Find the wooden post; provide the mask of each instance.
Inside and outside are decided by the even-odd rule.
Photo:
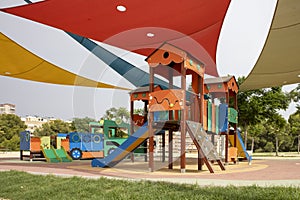
[[[33,160],[33,154],[30,150],[30,157],[29,155],[30,159],[30,162],[34,161]]]
[[[135,125],[133,120],[134,110],[134,101],[131,100],[130,105],[130,122],[131,120],[130,134],[131,136],[134,132],[134,125]],[[132,162],[134,162],[134,154],[135,153],[131,152],[130,157]]]
[[[228,137],[229,133],[230,129],[229,131],[229,125],[228,128],[227,132],[225,136],[225,165],[228,165],[228,144],[229,142]],[[229,108],[229,93],[228,91],[225,93],[226,97],[226,102]]]
[[[204,107],[204,80],[202,76],[200,79],[200,87],[201,85],[200,89],[199,93],[200,93],[199,110],[200,108],[200,118],[199,123],[203,124],[203,120],[204,116],[203,118],[204,113],[204,109],[207,109],[205,108]]]
[[[225,165],[228,165],[228,141],[229,143],[228,138],[228,133],[226,133],[225,136]]]
[[[200,80],[199,81],[200,85],[199,90],[199,115],[200,115],[199,119],[199,123],[204,124],[204,110],[205,108],[206,110],[206,106],[204,109],[204,78],[203,77],[199,77]],[[200,153],[198,151],[198,170],[202,170],[202,167],[204,163],[204,158],[200,157],[200,160],[199,157]]]
[[[169,169],[173,169],[173,131],[171,130],[169,130],[168,135],[168,166]],[[173,89],[173,70],[170,66],[169,69],[169,89]],[[178,116],[178,112],[177,111],[173,112],[174,111],[169,111],[169,120],[177,119],[178,121],[178,117],[176,119],[176,114],[177,112],[177,116]]]
[[[238,132],[237,128],[237,124],[238,123],[234,124],[234,131],[235,129],[234,138],[234,147],[237,147],[237,130]],[[238,108],[237,99],[237,94],[233,91],[232,91],[234,94],[234,108],[237,112]],[[245,146],[245,147],[247,151],[247,143]]]
[[[169,164],[168,167],[169,169],[173,169],[173,131],[171,130],[169,130],[168,137],[168,143],[169,147],[168,151],[169,151],[168,156],[169,162],[168,160]],[[173,114],[173,112],[171,111],[169,111],[169,120],[170,120],[174,119]],[[178,111],[175,111],[174,115],[175,114],[177,113],[178,116]],[[178,117],[177,119],[175,115],[175,119],[179,120],[178,119]]]
[[[193,73],[192,76],[192,87],[195,94],[194,99],[193,107],[190,108],[193,110],[192,121],[200,122],[201,120],[201,101],[201,96],[199,99],[199,93],[201,93],[201,87],[202,87],[201,83],[201,78],[197,73]]]
[[[199,171],[202,170],[203,163],[203,159],[201,155],[199,148],[198,150],[198,169]]]
[[[204,91],[204,85],[203,78],[196,73],[193,73],[192,76],[192,85],[193,91],[196,95],[194,97],[194,101],[193,106],[191,106],[192,111],[191,114],[191,120],[194,121],[201,123],[203,122],[203,113],[204,99],[203,95]],[[202,170],[203,160],[203,159],[199,150],[198,151],[198,170]]]
[[[154,113],[152,112],[150,112],[149,123],[150,124],[149,127],[149,171],[152,172],[154,171],[154,137],[152,124],[153,122]]]
[[[162,162],[165,162],[165,131],[162,135]]]
[[[212,117],[211,119],[212,127],[211,141],[214,145],[215,140],[216,126],[216,118],[219,116],[216,116],[215,106],[214,101],[215,97],[215,93],[213,93],[211,94],[212,106]]]
[[[185,151],[186,147],[186,111],[185,113],[186,107],[186,70],[184,66],[184,62],[182,62],[181,65],[181,89],[182,89],[184,93],[183,96],[183,109],[181,113],[181,120],[180,118],[181,124],[181,157],[181,173],[185,173],[186,163],[186,155]]]
[[[149,125],[148,123],[149,131],[149,171],[152,172],[154,171],[154,153],[153,155],[154,149],[154,135],[153,131],[154,131],[152,126],[153,124],[154,117],[154,113],[149,110]],[[150,80],[149,91],[150,93],[154,91],[154,74],[153,69],[154,68],[150,67]]]
[[[169,147],[168,158],[169,161],[167,162],[169,163],[168,166],[169,169],[173,169],[173,131],[171,130],[169,130],[168,137],[168,143]]]
[[[149,103],[146,99],[144,102],[144,123],[146,123],[148,121],[147,116],[148,116],[148,112],[147,107]],[[146,163],[148,159],[147,152],[148,154],[147,147],[147,142],[144,142],[143,145],[145,157],[144,155],[144,160]]]
[[[20,150],[20,160],[23,160],[23,150]]]

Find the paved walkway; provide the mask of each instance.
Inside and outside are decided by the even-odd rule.
[[[180,173],[179,165],[178,161],[174,163],[174,169],[172,170],[167,169],[167,163],[163,163],[158,161],[155,164],[155,172],[149,172],[147,163],[141,161],[137,161],[133,163],[129,160],[123,161],[114,168],[92,168],[90,164],[90,160],[75,161],[71,163],[60,163],[56,164],[52,163],[47,163],[43,161],[35,161],[31,162],[27,161],[20,161],[17,154],[8,153],[0,154],[0,171],[7,170],[13,170],[24,171],[35,174],[50,174],[67,177],[72,176],[78,176],[90,178],[97,178],[104,177],[118,179],[138,180],[163,181],[177,183],[197,184],[203,186],[211,185],[218,186],[225,186],[229,185],[242,186],[256,185],[261,186],[291,186],[300,187],[300,157],[258,158],[254,159],[251,166],[246,162],[240,162],[238,165],[230,164],[226,166],[226,171],[221,171],[218,165],[213,165],[215,173],[211,175],[205,167],[203,171],[197,171],[196,159],[192,158],[188,159],[186,169],[186,173]]]

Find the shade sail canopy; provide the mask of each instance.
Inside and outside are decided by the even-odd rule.
[[[194,0],[185,1],[177,0],[151,1],[145,1],[135,0],[127,1],[122,4],[118,1],[104,0],[51,0],[13,8],[3,9],[3,11],[64,30],[79,35],[142,54],[147,56],[164,42],[167,42],[183,49],[205,63],[206,67],[206,73],[214,76],[218,75],[215,63],[216,59],[216,49],[220,31],[230,0],[202,0],[204,1]]]
[[[278,86],[289,84],[298,83],[300,82],[300,55],[299,57],[300,49],[300,0],[279,0],[277,5],[272,24],[266,43],[260,56],[256,64],[244,82],[240,87],[241,91],[263,88]]]
[[[70,33],[66,33],[75,40],[101,60],[128,81],[135,86],[138,87],[149,85],[150,82],[149,73],[146,72],[137,67],[123,59],[97,44],[91,40],[87,38]],[[163,80],[156,77],[154,77],[154,83],[161,86],[163,89],[168,88],[169,84],[169,83]]]
[[[83,86],[89,87],[123,89],[128,89],[126,88],[119,87],[101,82],[94,81],[72,73],[56,66],[37,56],[30,52],[13,41],[4,35],[5,34],[0,33],[0,75],[17,78],[35,81],[47,83],[66,85]]]

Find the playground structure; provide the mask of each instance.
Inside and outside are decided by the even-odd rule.
[[[124,123],[123,121],[103,120],[99,121],[101,122],[90,122],[89,125],[91,134],[92,133],[102,133],[104,142],[103,145],[104,153],[104,157],[110,154],[118,147],[127,139],[131,132],[131,128],[130,124]],[[143,151],[139,149],[134,153],[143,153]]]
[[[54,151],[62,157],[64,150],[74,160],[83,159],[98,158],[102,158],[110,154],[128,138],[129,133],[130,129],[130,125],[123,122],[117,122],[110,120],[102,120],[99,122],[90,122],[89,125],[90,133],[80,133],[76,132],[66,133],[60,133],[56,136],[32,137],[29,132],[22,132],[20,135],[21,144],[20,142],[20,159],[23,160],[23,157],[30,157],[30,160],[37,158],[41,158],[45,157],[47,161],[55,162]],[[144,154],[145,149],[137,149],[135,153],[140,153]],[[29,151],[29,155],[24,155],[23,151]],[[47,156],[54,158],[52,159],[48,159]],[[57,160],[63,160],[58,158]]]
[[[93,158],[98,156],[103,158],[103,137],[101,134],[79,133],[59,134],[56,136],[51,136],[35,137],[30,135],[32,134],[28,131],[20,132],[20,160],[23,160],[28,157],[30,161],[38,159],[45,158],[47,162],[67,162],[83,158]],[[29,152],[29,156],[28,153],[25,156],[25,152]]]
[[[204,100],[202,105],[201,105],[203,109],[202,114],[200,111],[200,115],[203,114],[203,118],[202,120],[199,120],[204,129],[200,129],[196,132],[199,132],[203,130],[207,132],[211,137],[212,142],[214,143],[216,137],[220,135],[225,136],[225,146],[226,144],[225,153],[225,162],[227,163],[231,160],[235,161],[238,158],[236,157],[240,157],[247,158],[249,161],[251,158],[247,153],[245,149],[241,140],[240,134],[238,130],[235,122],[232,122],[228,121],[227,125],[231,122],[230,126],[227,126],[227,129],[219,130],[217,125],[220,124],[218,116],[218,112],[220,112],[221,108],[221,104],[218,108],[218,105],[214,105],[214,103],[207,101],[207,105],[206,106],[205,105],[206,101]],[[179,109],[177,118],[181,120],[179,127],[178,124],[177,124],[173,126],[170,119],[170,123],[173,127],[175,126],[174,131],[180,128],[181,131],[182,120],[184,124],[185,122],[185,118],[181,118],[181,112],[186,110],[184,108],[183,109]],[[225,112],[227,111],[227,116],[232,116],[232,113],[235,113],[235,111],[228,107]],[[204,47],[211,50],[215,45],[210,44],[206,46]],[[156,134],[155,130],[156,130],[154,126],[153,125],[153,129],[151,133],[149,133],[153,135]],[[154,125],[155,125],[159,125],[159,122],[155,122],[155,120],[153,120]],[[202,40],[211,41],[206,38],[202,39]],[[219,35],[217,34],[204,34],[207,35]],[[232,147],[228,147],[230,141]],[[207,17],[203,19],[209,19],[212,17]],[[177,111],[177,110],[173,112],[175,116]],[[206,29],[207,29],[208,26],[202,26]],[[205,44],[206,43],[202,41],[198,42],[201,44],[201,42]],[[283,81],[278,80],[279,81],[281,85]],[[170,107],[174,106],[171,102]],[[214,50],[210,52],[209,52],[212,56],[211,52],[215,52]],[[188,94],[185,94],[186,95],[186,99],[188,101],[187,95]],[[189,112],[193,112],[192,108]],[[189,127],[186,123],[187,129],[189,128]],[[233,127],[232,131],[229,127]],[[185,21],[192,21],[190,20],[182,20]],[[34,13],[31,11],[29,11],[29,13]],[[100,14],[102,12],[96,11]],[[79,28],[82,30],[87,30],[85,29]],[[212,47],[211,48],[207,48],[207,46]],[[33,153],[35,151],[34,147],[33,149]],[[199,13],[205,13],[203,12],[196,12]],[[110,21],[108,20],[101,20],[104,21]],[[219,20],[212,20],[215,21],[221,21]],[[191,126],[195,126],[195,124],[193,125],[190,124]],[[97,39],[101,41],[101,38]],[[211,119],[209,116],[211,113]],[[207,120],[204,119],[207,116]],[[152,127],[152,124],[148,125]],[[162,137],[166,137],[164,135],[164,133]],[[152,148],[150,144],[149,148]],[[185,106],[185,100],[184,102],[184,106]],[[190,103],[187,101],[188,105]],[[113,23],[108,23],[111,24],[115,24]],[[92,21],[96,21],[98,20],[94,20]],[[287,38],[291,38],[293,37],[289,37]],[[278,49],[282,49],[284,48],[280,48]],[[291,59],[289,60],[293,60],[295,59]],[[6,74],[6,70],[4,70],[5,72]],[[38,76],[36,77],[40,77],[42,76]],[[206,114],[205,116],[205,112],[207,112]],[[174,116],[171,118],[175,118]],[[165,130],[169,131],[169,129]],[[45,9],[49,10],[48,8]],[[182,24],[181,26],[178,27],[182,27]],[[296,76],[294,77],[297,77],[297,73]],[[184,171],[185,169],[181,170]],[[204,123],[207,122],[207,124]],[[278,8],[280,7],[279,5]],[[205,91],[205,86],[204,89]],[[151,141],[150,139],[149,142]],[[151,156],[151,151],[150,154]],[[201,119],[201,115],[200,118]]]
[[[159,134],[162,138],[162,161],[166,161],[166,135],[168,135],[168,165],[169,169],[173,169],[173,133],[179,131],[181,135],[180,140],[180,166],[181,172],[185,172],[186,132],[188,132],[196,147],[198,152],[198,170],[202,170],[202,165],[205,163],[210,172],[214,173],[210,163],[216,161],[223,171],[225,170],[220,157],[214,146],[215,140],[215,136],[225,136],[224,148],[225,154],[225,163],[231,161],[236,162],[239,156],[244,156],[246,152],[237,140],[237,97],[238,87],[234,77],[228,77],[208,79],[204,80],[204,67],[203,63],[184,51],[172,45],[165,43],[150,55],[146,60],[149,64],[150,68],[150,82],[149,86],[140,87],[130,93],[130,106],[132,123],[131,128],[132,135],[110,155],[103,159],[95,159],[91,162],[93,167],[113,167],[133,151],[141,145],[146,147],[148,139],[149,170],[154,171],[154,136]],[[144,116],[140,116],[133,113],[135,100],[144,102]],[[160,76],[167,80],[169,84],[168,88],[154,83],[155,74]],[[187,75],[191,76],[191,89],[187,91]],[[174,81],[176,77],[180,77],[180,87],[174,85]],[[134,130],[135,125],[142,126],[135,133]],[[232,146],[229,151],[229,137]],[[229,106],[233,98],[233,108]],[[230,131],[229,126],[233,127],[235,131]],[[244,154],[237,152],[241,150]]]
[[[102,120],[99,122],[89,122],[89,129],[90,129],[89,133],[79,133],[75,132],[66,134],[60,134],[57,136],[65,138],[63,145],[65,149],[69,152],[70,156],[75,160],[81,159],[98,158],[102,158],[110,154],[116,148],[128,138],[129,133],[130,129],[130,125],[123,122],[118,123],[114,121],[110,120]]]
[[[168,158],[168,168],[173,169],[174,158],[173,153],[174,140],[173,136],[175,132],[180,132],[180,150],[179,155],[181,173],[186,171],[186,132],[190,136],[197,150],[198,156],[198,170],[201,170],[204,163],[210,172],[214,172],[211,163],[216,162],[225,171],[222,161],[222,154],[215,149],[215,137],[225,137],[224,147],[225,163],[231,161],[235,162],[240,157],[251,159],[244,148],[237,127],[237,97],[238,87],[234,77],[225,77],[204,79],[204,64],[188,53],[166,42],[146,59],[150,67],[150,82],[149,86],[140,87],[130,93],[131,125],[120,122],[105,120],[90,123],[90,133],[78,133],[58,134],[55,140],[55,149],[51,146],[50,142],[38,143],[38,138],[30,137],[29,144],[23,145],[20,155],[23,160],[23,151],[30,151],[30,160],[38,153],[42,152],[48,162],[56,162],[68,160],[68,154],[74,159],[95,158],[92,162],[92,167],[112,167],[128,156],[134,161],[134,153],[140,153],[145,155],[145,161],[149,161],[149,171],[154,171],[154,135],[160,136],[162,144],[162,163]],[[144,101],[144,117],[133,113],[135,101]],[[154,79],[157,75],[168,81],[168,87],[154,84]],[[25,142],[28,136],[21,136]],[[176,85],[175,81],[180,82],[180,86]],[[192,84],[186,83],[189,78]],[[166,146],[166,135],[169,139]],[[232,147],[229,149],[229,140]],[[62,147],[63,151],[58,151]],[[64,153],[66,158],[62,158]]]
[[[198,170],[202,170],[203,161],[211,173],[214,173],[209,161],[217,161],[221,169],[225,170],[220,158],[216,154],[215,150],[208,139],[206,134],[203,130],[202,123],[203,125],[204,101],[204,64],[188,53],[170,44],[164,43],[163,45],[148,56],[146,60],[150,66],[149,101],[149,158],[149,170],[154,171],[153,142],[154,129],[164,130],[168,130],[169,134],[169,153],[168,157],[169,169],[173,168],[172,142],[173,132],[180,130],[181,135],[180,168],[181,172],[185,172],[186,168],[186,132],[189,133],[198,151]],[[163,77],[168,80],[169,86],[166,90],[154,91],[154,78],[155,74]],[[154,121],[154,112],[159,112],[162,111],[169,111],[169,118],[165,121]],[[175,77],[180,77],[180,87],[175,89],[173,85]],[[187,91],[187,75],[191,76],[191,91]]]
[[[70,162],[73,160],[72,159],[68,154],[64,148],[59,145],[59,149],[55,149],[51,144],[50,140],[50,136],[44,136],[40,138],[38,137],[31,137],[31,135],[29,131],[25,131],[20,133],[20,160],[25,160],[23,159],[29,157],[29,160],[45,158],[47,162]],[[28,151],[30,155],[25,155],[24,152]]]
[[[95,159],[91,162],[93,167],[111,167],[119,162],[134,149],[149,139],[148,145],[149,151],[149,170],[154,171],[154,158],[153,154],[154,146],[154,135],[161,134],[163,143],[163,162],[165,159],[165,133],[168,132],[169,149],[168,150],[168,165],[171,170],[173,167],[173,132],[177,131],[181,131],[181,149],[180,154],[181,164],[181,171],[185,173],[185,139],[187,130],[198,150],[198,169],[201,170],[204,161],[210,171],[214,172],[208,160],[217,162],[223,171],[225,169],[216,153],[200,123],[203,119],[203,111],[204,97],[200,94],[204,94],[204,67],[203,63],[199,61],[186,52],[172,45],[165,43],[158,49],[151,54],[146,60],[149,64],[150,68],[150,82],[149,87],[140,88],[131,93],[131,112],[132,124],[144,124],[141,128],[128,138],[127,143],[125,142],[109,156],[104,159]],[[135,100],[140,100],[144,102],[144,117],[137,118],[133,113]],[[154,80],[154,73],[168,80],[169,87],[165,89],[155,85]],[[186,75],[191,75],[192,81],[192,92],[186,90]],[[181,77],[181,85],[180,89],[174,89],[173,77]],[[155,113],[167,112],[167,117],[164,119],[155,119]],[[186,120],[192,120],[189,122]]]
[[[56,139],[57,141],[61,140],[61,145],[68,153],[72,158],[73,160],[84,159],[92,158],[97,157],[102,157],[104,156],[103,145],[103,134],[80,133],[74,132],[70,132],[72,133],[64,134],[58,134]]]
[[[238,129],[237,130],[238,118],[238,101],[237,103],[238,86],[234,76],[228,76],[226,77],[208,78],[204,80],[205,86],[205,93],[209,95],[210,99],[205,102],[207,109],[206,108],[207,113],[203,116],[207,116],[207,120],[204,120],[204,129],[208,132],[212,134],[212,140],[214,143],[216,134],[220,133],[219,136],[225,136],[225,163],[228,163],[230,161],[236,162],[238,158],[246,159],[250,162],[252,158],[247,152]],[[219,129],[214,129],[215,125],[213,124],[219,124]],[[231,144],[231,147],[228,145]]]

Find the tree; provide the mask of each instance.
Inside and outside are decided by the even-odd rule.
[[[266,127],[262,124],[264,123],[257,123],[257,124],[250,126],[249,127],[249,135],[251,135],[252,139],[251,146],[251,150],[253,153],[255,148],[256,149],[259,151],[263,151],[262,145],[259,144],[263,143],[265,146],[266,140],[264,140],[264,137],[262,137],[266,132]]]
[[[117,111],[117,118],[121,119],[124,123],[125,122],[129,123],[130,121],[130,113],[126,108],[122,107],[120,107]]]
[[[286,130],[287,126],[287,122],[286,121],[281,115],[277,114],[278,115],[274,114],[272,118],[267,120],[267,126],[269,127],[268,130],[271,136],[272,135],[275,139],[275,146],[276,156],[278,156],[279,148],[284,142],[287,135],[287,131]]]
[[[136,109],[135,108],[133,112],[135,113],[133,114],[137,114],[143,116],[144,114],[144,109],[140,108]]]
[[[247,148],[247,138],[249,126],[254,126],[260,122],[262,120],[261,111],[260,105],[258,101],[258,97],[255,95],[255,91],[248,91],[244,92],[239,92],[237,98],[238,96],[238,114],[239,124],[242,128],[244,131],[244,139],[245,145]]]
[[[298,112],[300,113],[300,107],[299,103],[300,99],[300,84],[298,84],[298,86],[294,89],[290,91],[289,95],[290,99],[296,103],[297,103],[296,107]]]
[[[83,118],[74,118],[72,122],[71,129],[73,131],[85,133],[90,131],[89,128],[89,123],[92,122],[93,122],[97,120],[87,117]]]
[[[291,97],[293,98],[295,102],[298,102],[300,99],[300,83],[298,83],[297,87],[290,92],[291,93]]]
[[[274,144],[271,142],[267,142],[265,146],[264,147],[264,151],[267,152],[273,152],[274,150]]]
[[[18,150],[20,141],[19,136],[20,132],[24,131],[26,129],[26,125],[25,124],[18,116],[11,114],[1,114],[0,117],[0,147],[3,147],[8,148],[11,150]]]
[[[239,123],[242,128],[245,132],[244,138],[245,140],[245,147],[247,144],[247,137],[248,131],[250,126],[254,126],[266,120],[271,119],[277,116],[279,110],[286,110],[290,102],[290,95],[283,92],[281,87],[274,87],[266,89],[260,89],[249,91],[242,91],[238,93],[239,117]],[[238,79],[238,85],[242,84],[245,79],[244,77]]]
[[[104,119],[116,121],[120,121],[120,120],[126,123],[129,123],[130,119],[130,114],[128,110],[126,108],[122,107],[118,108],[118,109],[113,107],[113,108],[108,109],[105,113],[106,113],[103,117]]]
[[[297,112],[291,115],[290,116],[288,120],[290,127],[290,132],[292,139],[291,149],[294,150],[298,149],[297,150],[299,155],[300,151],[300,114],[299,109]],[[296,147],[297,145],[297,149]]]
[[[42,127],[35,130],[33,134],[40,137],[41,136],[48,136],[57,135],[59,133],[66,133],[70,132],[71,128],[71,125],[68,123],[61,120],[54,120],[52,121],[51,121],[42,125]]]
[[[106,111],[104,116],[103,117],[104,119],[111,120],[115,120],[116,115],[117,111],[117,109],[113,107],[107,110]]]

